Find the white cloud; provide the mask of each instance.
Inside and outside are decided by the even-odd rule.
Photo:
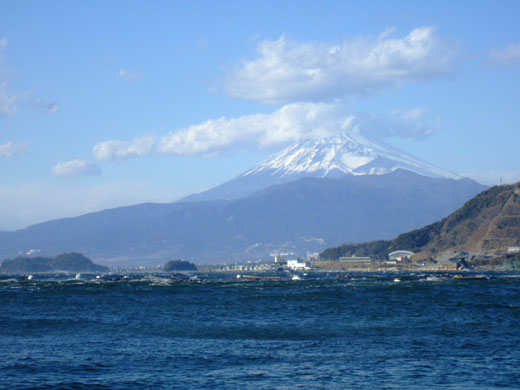
[[[0,82],[0,117],[6,115],[12,115],[16,113],[17,109],[17,103],[16,105],[17,96],[11,93],[8,89],[8,82]]]
[[[4,37],[5,38],[0,38],[0,61],[2,58],[2,51],[7,47],[8,43],[8,39]]]
[[[31,91],[20,92],[19,96],[21,101],[24,105],[36,110],[40,111],[44,113],[56,113],[59,109],[57,102],[43,102],[40,98],[36,97]]]
[[[198,154],[207,155],[215,154],[228,149],[240,147],[269,148],[280,146],[308,138],[320,138],[337,135],[344,131],[355,128],[366,135],[381,137],[402,137],[423,138],[430,134],[435,126],[425,124],[424,114],[425,110],[421,108],[409,110],[397,110],[386,116],[369,116],[361,114],[353,114],[345,103],[338,102],[332,103],[294,103],[286,105],[270,114],[247,115],[229,119],[224,117],[188,127],[179,131],[172,132],[160,139],[158,149],[160,153],[180,155]]]
[[[18,107],[18,103],[36,110],[39,110],[45,113],[56,113],[59,108],[57,102],[45,102],[37,97],[31,92],[22,92],[14,93],[8,89],[8,83],[4,81],[5,82],[0,82],[0,116],[7,115],[14,115],[17,111]]]
[[[286,105],[268,114],[256,114],[230,118],[223,117],[209,120],[170,133],[157,140],[150,136],[138,137],[131,141],[111,140],[98,143],[93,148],[94,157],[98,160],[108,161],[156,154],[212,156],[233,149],[268,149],[280,147],[305,139],[330,137],[355,128],[366,136],[377,137],[402,137],[422,139],[428,136],[436,127],[425,115],[426,110],[422,108],[396,110],[385,116],[372,116],[364,114],[353,113],[346,103],[339,101],[331,103],[294,103]]]
[[[9,83],[4,80],[0,80],[0,117],[4,115],[14,115],[16,112],[18,107],[18,103],[28,106],[34,109],[40,110],[46,113],[54,113],[58,111],[58,106],[56,102],[44,102],[29,91],[14,91],[9,90]],[[0,60],[2,57],[2,52],[7,46],[8,42],[7,38],[0,38]]]
[[[9,142],[1,144],[0,145],[0,157],[11,157],[17,154],[24,152],[27,148],[28,146],[26,142],[16,142],[16,143],[9,141]]]
[[[0,80],[0,117],[6,115],[11,115],[15,114],[17,110],[17,106],[16,102],[17,100],[17,96],[9,90],[7,81]],[[2,51],[7,47],[8,41],[6,37],[0,39],[0,61],[2,58]]]
[[[504,49],[495,49],[491,50],[489,54],[489,58],[491,61],[500,65],[509,66],[520,66],[520,44],[513,44],[508,47]]]
[[[40,110],[44,113],[50,113],[48,114],[56,113],[59,109],[57,102],[47,102],[49,103],[43,102],[37,98],[32,99],[34,100],[29,101],[29,105],[35,109]]]
[[[43,108],[47,113],[55,113],[58,111],[59,107],[57,104],[57,102],[51,102],[44,105]]]
[[[271,104],[299,101],[321,101],[352,96],[371,94],[389,87],[399,87],[403,82],[425,81],[451,73],[453,60],[458,51],[457,46],[439,38],[432,27],[422,27],[413,30],[404,38],[391,38],[392,29],[381,34],[378,39],[357,38],[338,44],[316,43],[302,43],[281,38],[275,41],[265,40],[259,43],[257,49],[260,56],[256,59],[242,62],[226,83],[226,90],[233,96]]]
[[[97,176],[101,175],[101,171],[99,167],[92,163],[87,161],[81,160],[73,160],[65,162],[56,164],[52,169],[52,173],[57,176],[61,176],[67,178],[71,178],[79,176]]]
[[[426,109],[419,107],[411,109],[397,109],[393,111],[388,115],[382,116],[371,116],[363,115],[360,119],[360,126],[364,132],[379,138],[395,137],[404,138],[424,139],[434,132],[435,129],[439,127],[439,118],[431,119],[426,118]]]
[[[148,155],[152,152],[155,142],[155,138],[151,136],[143,136],[141,137],[136,137],[133,141],[111,140],[106,141],[96,144],[93,148],[94,157],[98,160],[108,161]]]
[[[2,58],[2,50],[6,48],[8,43],[8,39],[4,37],[0,39],[0,61]]]
[[[335,104],[315,103],[293,103],[283,107],[270,114],[262,114],[246,115],[235,118],[218,118],[171,133],[161,138],[158,149],[160,153],[181,155],[198,154],[210,154],[236,147],[251,147],[268,148],[310,137],[326,137],[338,131],[337,113],[338,108]]]
[[[143,75],[142,73],[134,70],[126,69],[119,69],[118,74],[118,76],[128,81],[137,81],[142,79]]]

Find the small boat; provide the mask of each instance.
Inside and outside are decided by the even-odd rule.
[[[301,280],[302,280],[300,276],[296,275],[293,275],[291,279],[292,280],[296,281]]]

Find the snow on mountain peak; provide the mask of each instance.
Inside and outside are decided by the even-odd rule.
[[[339,136],[322,139],[311,139],[303,141],[288,147],[247,172],[242,176],[247,176],[262,173],[268,173],[272,176],[282,177],[289,175],[301,175],[319,177],[337,176],[342,174],[359,175],[389,173],[398,169],[405,169],[424,176],[460,179],[461,177],[448,171],[443,170],[396,149],[384,143],[372,141],[355,131],[353,134],[343,134]]]
[[[384,143],[371,140],[351,128],[349,133],[333,137],[321,139],[309,139],[290,146],[245,173],[209,190],[186,197],[184,201],[226,199],[235,199],[242,198],[274,185],[286,183],[307,177],[324,178],[337,178],[347,175],[382,175],[401,169],[407,170],[423,176],[438,178],[462,179],[462,177],[429,164]]]

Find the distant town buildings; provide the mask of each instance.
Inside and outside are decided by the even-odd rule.
[[[353,264],[353,263],[360,264],[364,264],[371,263],[372,261],[370,257],[367,257],[355,256],[354,255],[350,257],[341,257],[339,258],[339,262]]]
[[[315,252],[316,253],[307,253],[307,262],[318,262],[320,258],[319,257],[319,253]]]
[[[274,263],[280,266],[288,264],[287,263],[287,262],[284,256],[285,255],[279,254],[274,256]]]
[[[310,269],[306,262],[302,262],[298,259],[296,260],[287,260],[287,268],[293,270],[303,270]]]

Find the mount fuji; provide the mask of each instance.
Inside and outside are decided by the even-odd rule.
[[[181,201],[222,200],[229,200],[242,198],[273,185],[291,182],[305,177],[326,178],[337,178],[347,175],[355,176],[368,175],[381,175],[390,173],[400,169],[407,170],[422,176],[460,180],[462,177],[451,172],[436,167],[426,162],[420,160],[385,143],[374,141],[356,132],[323,139],[309,139],[292,145],[278,153],[273,155],[263,162],[235,178],[209,190],[186,197]]]
[[[289,147],[247,172],[215,188],[169,204],[143,204],[106,210],[77,217],[45,222],[12,232],[0,232],[0,259],[37,250],[40,255],[54,255],[65,252],[80,252],[102,264],[134,266],[181,258],[197,263],[207,263],[267,259],[270,253],[290,252],[302,256],[347,242],[359,242],[390,238],[406,231],[424,226],[448,215],[486,187],[476,182],[432,166],[385,144],[373,142],[357,134],[318,140],[308,140]]]

